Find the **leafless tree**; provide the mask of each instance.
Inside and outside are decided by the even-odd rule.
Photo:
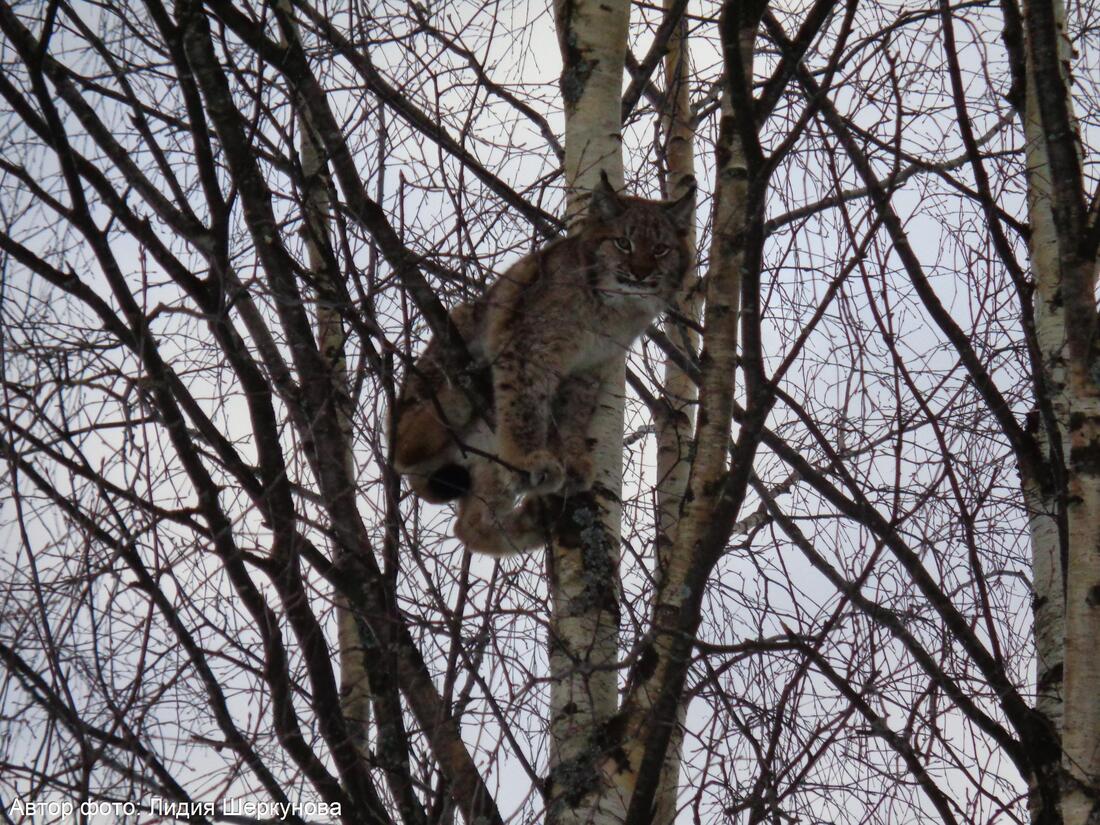
[[[315,4],[307,1],[0,2],[0,451],[4,458],[0,507],[0,799],[6,821],[43,821],[67,805],[114,821],[471,823],[1094,823],[1100,796],[1100,604],[1097,322],[1097,8],[1055,0],[898,4],[874,0],[802,3],[591,0]],[[457,380],[470,367],[445,314],[526,252],[567,229],[600,172],[648,197],[677,195],[698,177],[697,265],[673,311],[627,354],[594,426],[600,483],[553,506],[548,550],[500,562],[470,554],[451,537],[451,512],[409,496],[388,460],[387,422],[399,382],[430,334],[452,341],[447,364]]]

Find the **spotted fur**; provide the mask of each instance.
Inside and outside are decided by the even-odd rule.
[[[590,487],[593,477],[587,433],[604,372],[673,300],[690,262],[686,238],[694,191],[671,203],[617,195],[604,177],[593,191],[586,218],[575,234],[556,240],[518,261],[493,284],[481,303],[460,305],[451,315],[477,363],[491,371],[495,430],[477,416],[465,392],[451,383],[442,369],[438,344],[433,341],[408,375],[397,404],[394,437],[395,466],[409,478],[413,491],[428,501],[460,499],[456,534],[473,549],[500,555],[524,550],[541,543],[538,498],[543,494],[576,492]],[[462,449],[464,441],[499,457],[496,462]]]

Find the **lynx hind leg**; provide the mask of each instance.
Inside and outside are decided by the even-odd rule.
[[[433,503],[441,503],[460,497],[470,486],[469,473],[460,460],[461,454],[457,447],[462,428],[469,423],[462,420],[469,404],[465,396],[446,398],[454,392],[445,389],[433,399],[416,399],[399,408],[393,436],[393,461],[395,469],[406,478],[412,492],[424,500]],[[445,419],[438,414],[436,404],[449,406]]]
[[[511,474],[495,461],[479,460],[473,465],[473,482],[471,492],[460,500],[455,528],[455,535],[473,551],[500,557],[521,553],[543,543],[544,539],[537,507],[531,496],[517,509]]]
[[[441,503],[453,501],[469,494],[475,483],[475,470],[478,465],[488,463],[482,456],[496,450],[496,435],[486,422],[479,418],[474,420],[460,439],[454,438],[445,450],[430,461],[406,473],[406,480],[412,492],[422,499],[431,503]],[[485,484],[484,480],[476,483]]]
[[[464,393],[448,381],[439,364],[428,351],[410,368],[396,406],[393,443],[394,466],[402,474],[427,469],[424,465],[447,450],[474,416],[472,406]]]
[[[460,461],[460,457],[456,455],[453,460],[443,461],[437,466],[428,467],[421,471],[407,472],[405,476],[410,489],[419,498],[429,503],[438,504],[453,501],[468,493],[472,485],[471,475],[468,467]]]
[[[410,476],[410,485],[417,494],[432,501],[454,499],[453,495],[443,498],[431,497],[427,486],[440,467],[448,466],[457,440],[464,435],[475,417],[475,411],[466,393],[449,380],[442,366],[442,347],[434,338],[424,352],[409,369],[397,401],[393,437],[394,466],[399,472]],[[483,327],[484,311],[476,305],[464,304],[454,309],[450,316],[475,358],[484,358]]]
[[[595,470],[591,454],[593,442],[589,437],[590,426],[597,406],[601,385],[600,375],[593,373],[583,373],[568,377],[562,384],[554,401],[553,410],[555,425],[554,439],[566,473],[564,492],[571,494],[590,489],[594,482]]]
[[[473,419],[472,405],[462,391],[450,385],[443,384],[430,388],[425,387],[422,394],[416,389],[398,403],[398,415],[395,426],[394,447],[394,466],[401,474],[430,473],[434,460],[443,458]]]

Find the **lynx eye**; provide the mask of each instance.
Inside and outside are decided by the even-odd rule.
[[[625,252],[630,252],[632,249],[631,241],[625,237],[617,237],[614,242],[618,249]]]
[[[662,257],[668,254],[671,250],[667,245],[661,244],[657,244],[652,251],[653,255],[658,258]]]

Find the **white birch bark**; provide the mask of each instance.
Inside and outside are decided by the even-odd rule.
[[[697,386],[672,359],[667,359],[664,368],[664,392],[669,405],[668,414],[658,423],[657,490],[658,563],[662,568],[667,562],[668,551],[675,538],[676,526],[690,468],[690,443],[694,426]],[[694,149],[694,133],[689,93],[690,61],[686,21],[682,20],[669,41],[665,62],[665,81],[668,110],[664,117],[665,149],[669,199],[679,198],[693,184],[695,176]],[[677,297],[676,307],[680,314],[697,322],[701,309],[701,295],[698,289],[698,276],[694,264],[685,277],[684,287]],[[695,353],[698,349],[698,334],[691,328],[667,321],[664,330],[673,343],[685,351]],[[696,234],[693,217],[688,240],[693,261],[696,249]],[[675,0],[664,0],[666,11],[675,4]]]
[[[550,770],[548,822],[556,823],[608,823],[621,821],[624,809],[591,804],[604,797],[593,789],[595,763],[600,753],[599,733],[618,707],[617,672],[612,666],[618,654],[618,578],[625,352],[605,377],[603,394],[589,434],[595,439],[596,483],[594,493],[565,517],[585,522],[577,532],[578,541],[555,540],[549,550],[548,561],[552,606],[550,621]],[[563,64],[561,86],[565,115],[565,177],[567,188],[567,217],[581,215],[587,206],[586,194],[596,185],[602,169],[615,187],[622,187],[621,98],[630,4],[624,0],[555,0],[554,11]]]
[[[1068,475],[1069,575],[1067,579],[1064,660],[1063,764],[1069,778],[1062,802],[1063,822],[1067,825],[1093,825],[1100,820],[1100,657],[1100,534],[1100,399],[1094,379],[1088,372],[1077,376],[1071,360],[1069,438],[1072,458]]]
[[[716,154],[717,181],[714,202],[714,227],[707,280],[700,395],[700,410],[686,495],[658,589],[652,622],[654,628],[653,649],[647,653],[649,663],[626,697],[622,714],[624,726],[620,748],[608,755],[600,768],[617,796],[629,799],[635,790],[653,724],[666,724],[652,714],[662,686],[684,662],[680,633],[661,632],[661,628],[675,628],[686,601],[692,596],[688,582],[700,564],[701,541],[718,507],[726,471],[732,424],[742,266],[745,262],[744,235],[747,219],[748,164],[734,126],[736,113],[728,89],[723,95],[720,133]],[[742,64],[750,77],[756,26],[754,21],[738,32]],[[666,723],[677,725],[675,716]]]
[[[742,253],[732,242],[744,225],[744,191],[747,179],[745,160],[731,140],[728,157],[719,170],[715,201],[715,230],[711,250],[711,264],[708,273],[704,318],[706,363],[699,400],[707,414],[699,423],[695,441],[696,450],[687,487],[688,495],[678,520],[675,538],[666,557],[653,622],[655,626],[673,626],[687,593],[684,584],[696,559],[694,549],[709,523],[708,517],[714,510],[725,472],[733,409],[733,377],[735,368]],[[643,729],[656,696],[651,691],[663,682],[671,661],[672,636],[660,633],[655,641],[655,667],[650,678],[635,688],[627,715],[635,728],[627,732],[625,752],[630,771],[609,762],[604,765],[626,796],[633,791],[634,773],[640,765],[647,732]],[[723,95],[723,112],[730,112],[729,96]]]
[[[331,207],[329,193],[329,180],[320,145],[303,111],[298,116],[300,156],[304,186],[303,201],[304,224],[302,234],[310,272],[322,293],[336,294],[334,287],[325,288],[336,275],[327,264],[317,241],[331,237]],[[356,619],[345,597],[337,592],[335,600],[342,711],[349,731],[361,756],[366,759],[369,755],[370,688],[364,661],[365,650]],[[319,300],[316,309],[316,327],[320,352],[330,365],[339,425],[348,448],[343,456],[347,478],[356,478],[352,433],[350,392],[346,369],[344,325],[335,306]],[[286,0],[281,0],[282,9],[290,17],[294,10]]]
[[[1081,256],[1087,223],[1077,125],[1073,117],[1069,71],[1071,48],[1066,33],[1065,10],[1060,0],[1031,0],[1025,8],[1027,24],[1025,128],[1028,153],[1028,201],[1032,226],[1031,261],[1036,283],[1036,327],[1044,362],[1044,372],[1065,458],[1068,549],[1062,604],[1063,573],[1055,531],[1033,526],[1036,599],[1035,630],[1039,674],[1039,707],[1060,726],[1063,746],[1061,812],[1064,825],[1093,825],[1100,820],[1100,566],[1100,388],[1097,378],[1096,260]],[[1062,664],[1062,701],[1056,692],[1058,664]],[[1058,662],[1059,635],[1063,643]]]
[[[356,746],[365,759],[369,753],[370,689],[364,661],[365,650],[354,614],[344,596],[337,594],[335,598],[338,626],[338,651],[340,671],[340,692],[343,714]],[[327,184],[318,145],[312,138],[306,119],[300,120],[301,140],[300,152],[306,184],[309,188],[306,195],[306,218],[309,223],[305,239],[310,270],[319,284],[332,276],[313,238],[328,237],[331,218]],[[320,352],[330,364],[339,422],[347,447],[344,457],[347,478],[356,478],[351,421],[350,396],[344,348],[345,334],[341,318],[336,308],[320,301],[315,312]],[[325,290],[334,295],[336,290]]]
[[[690,452],[698,393],[696,385],[673,359],[667,359],[664,368],[664,396],[668,405],[658,423],[656,565],[661,571],[668,566],[690,469]],[[694,135],[689,89],[691,64],[686,19],[682,19],[669,40],[664,62],[664,71],[667,109],[664,118],[665,152],[669,199],[679,198],[693,184],[695,176]],[[682,704],[670,743],[655,802],[654,825],[671,825],[675,817],[686,706]],[[685,277],[684,286],[676,301],[677,310],[686,317],[697,321],[702,311],[697,272],[694,264]],[[665,324],[665,332],[673,343],[685,351],[695,353],[698,349],[698,335],[694,330],[670,322]],[[688,242],[693,262],[697,248],[693,214]],[[675,4],[675,0],[664,0],[666,15]]]
[[[1028,71],[1024,122],[1028,179],[1027,194],[1031,232],[1029,252],[1036,285],[1034,305],[1036,336],[1042,357],[1047,391],[1060,427],[1061,447],[1065,455],[1064,422],[1068,421],[1065,369],[1065,314],[1061,291],[1059,241],[1051,210],[1053,193],[1042,125],[1038,110],[1033,75]],[[1065,607],[1061,553],[1053,490],[1043,490],[1038,479],[1024,479],[1024,498],[1028,508],[1033,562],[1033,607],[1037,666],[1036,679],[1037,707],[1061,731],[1064,621]],[[1039,435],[1049,461],[1051,445],[1040,423]]]

